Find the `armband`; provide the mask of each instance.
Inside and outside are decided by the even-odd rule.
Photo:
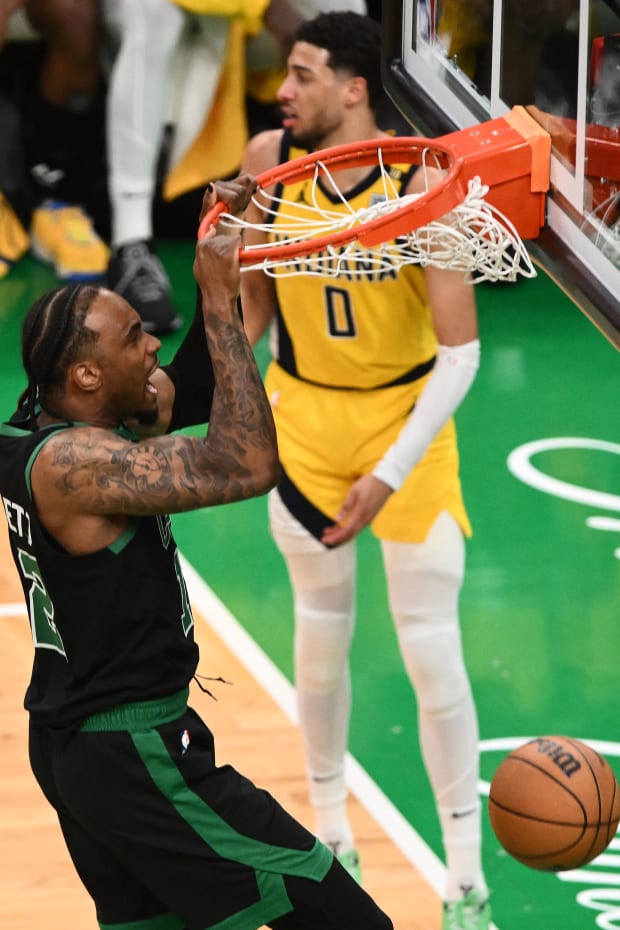
[[[478,339],[461,345],[438,347],[436,363],[419,399],[396,440],[389,448],[371,473],[394,490],[398,490],[427,449],[434,438],[452,416],[470,389],[479,366],[480,354],[480,343]]]

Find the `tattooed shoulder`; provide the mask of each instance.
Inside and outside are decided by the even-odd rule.
[[[113,462],[119,466],[118,480],[130,487],[143,491],[165,488],[170,482],[170,460],[164,448],[151,441],[143,441],[138,444],[131,444],[115,452],[113,456]]]
[[[52,480],[54,488],[63,495],[79,493],[80,506],[98,513],[129,513],[142,514],[177,511],[197,504],[197,486],[200,482],[200,465],[194,461],[197,449],[202,449],[203,444],[192,438],[183,436],[156,437],[135,442],[104,429],[85,427],[67,431],[50,439],[47,455],[48,477]]]

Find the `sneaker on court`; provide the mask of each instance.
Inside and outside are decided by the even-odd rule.
[[[107,287],[124,297],[127,301],[138,313],[142,320],[143,328],[148,332],[160,334],[173,331],[181,327],[182,321],[177,314],[172,303],[169,280],[160,260],[154,252],[152,242],[136,240],[116,248],[112,251],[107,274]]]
[[[0,279],[6,276],[11,268],[28,250],[30,246],[30,238],[5,196],[0,191]]]
[[[477,889],[468,889],[461,899],[446,901],[443,905],[443,917],[442,930],[489,930],[491,919],[491,910],[488,895]]]
[[[33,211],[31,230],[31,250],[38,259],[53,266],[57,277],[64,281],[97,281],[104,277],[109,258],[109,249],[96,233],[91,219],[81,207],[61,201],[47,199]]]
[[[358,884],[362,885],[360,857],[358,852],[354,847],[340,853],[339,848],[341,844],[338,842],[327,844],[334,855],[345,869]]]

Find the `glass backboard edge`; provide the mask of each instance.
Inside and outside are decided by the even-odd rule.
[[[615,347],[620,351],[620,304],[597,277],[584,278],[584,274],[575,257],[567,248],[562,239],[551,230],[547,228],[542,231],[538,240],[530,240],[526,242],[527,249],[534,261],[577,306]]]
[[[536,263],[567,295],[616,348],[620,349],[620,302],[616,293],[603,281],[587,272],[559,236],[546,227],[538,240],[530,240],[526,244]],[[403,0],[394,0],[383,4],[383,36],[382,79],[386,92],[394,104],[411,125],[416,134],[433,137],[460,129],[425,90],[413,80],[403,63]]]

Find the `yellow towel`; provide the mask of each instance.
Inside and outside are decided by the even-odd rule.
[[[195,14],[201,15],[224,16],[243,20],[246,30],[252,33],[258,31],[262,24],[263,17],[270,0],[170,0],[175,4]]]
[[[163,195],[166,200],[172,200],[188,191],[205,186],[209,181],[229,176],[239,168],[243,152],[248,140],[248,131],[245,107],[245,29],[240,21],[233,21],[229,32],[226,55],[213,105],[195,140],[176,165],[172,166],[164,182]]]

